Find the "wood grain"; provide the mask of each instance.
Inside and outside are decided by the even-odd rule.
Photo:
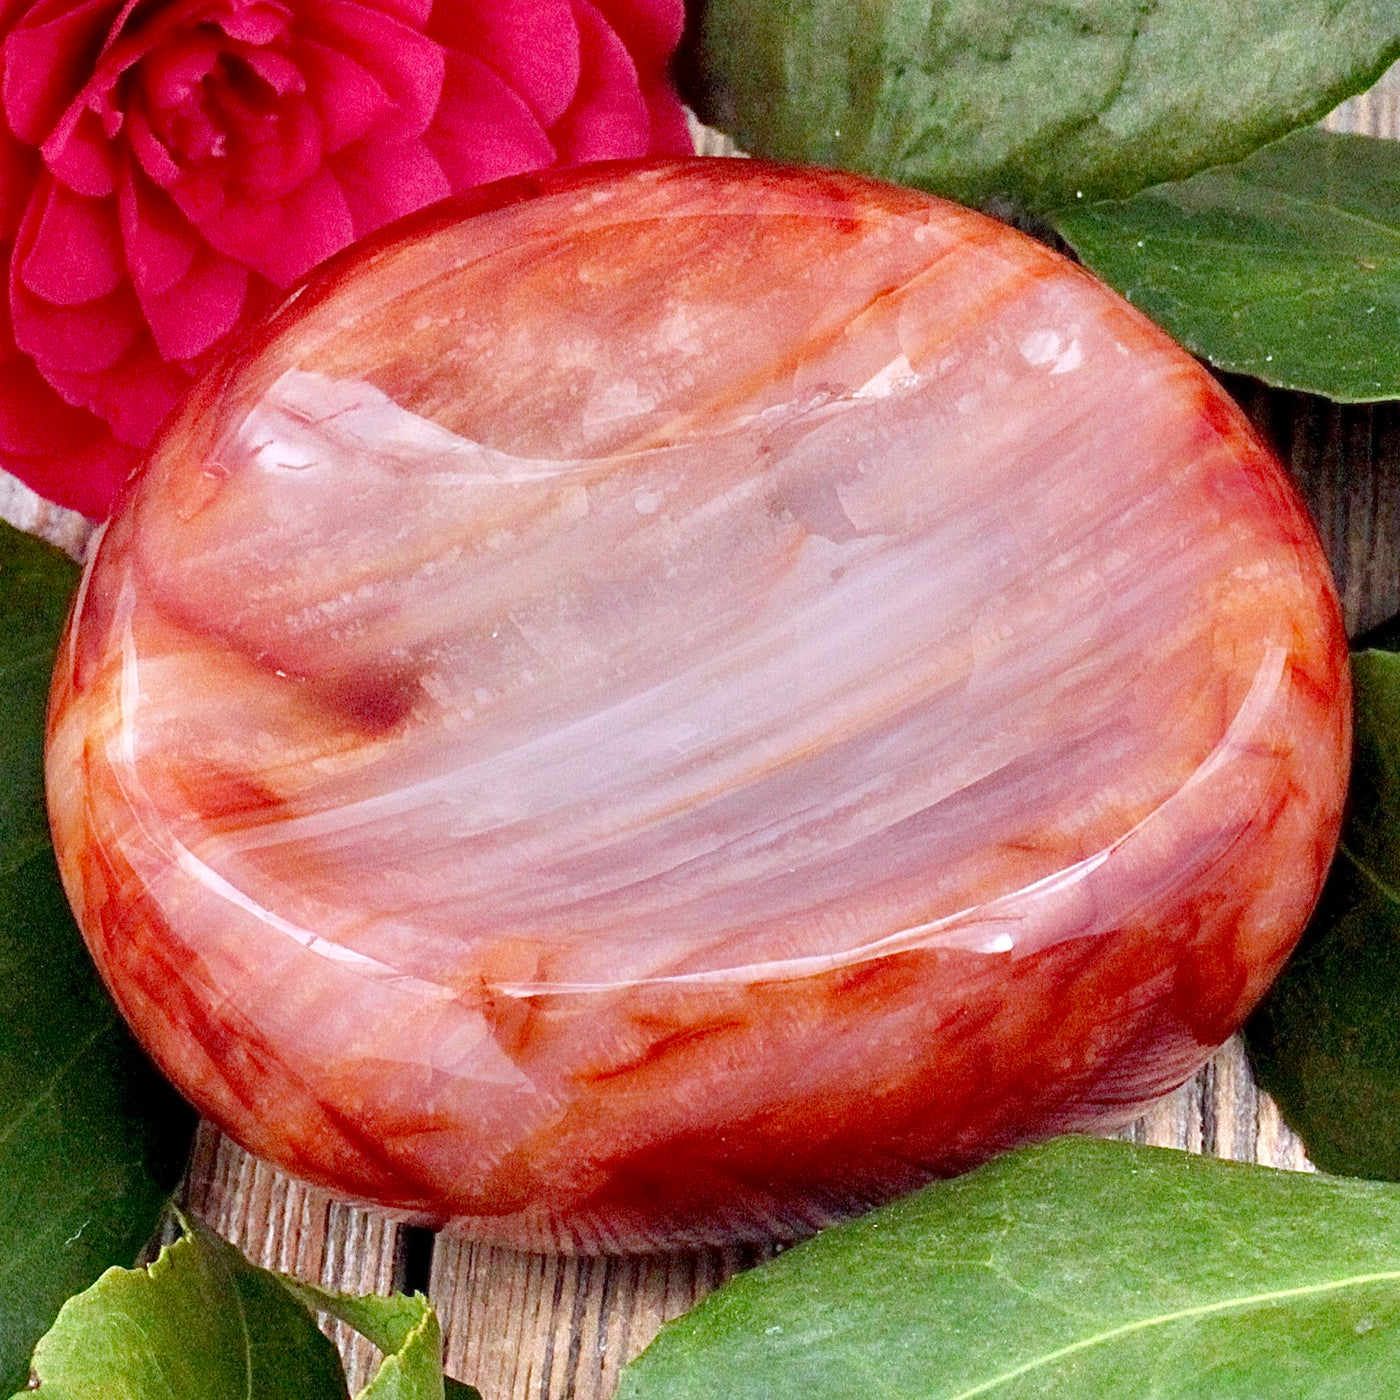
[[[478,1385],[487,1400],[609,1400],[622,1365],[646,1346],[664,1321],[679,1315],[728,1277],[772,1254],[772,1249],[707,1250],[633,1257],[583,1259],[527,1254],[445,1238],[435,1241],[376,1212],[342,1204],[260,1162],[208,1124],[201,1126],[181,1199],[256,1261],[338,1289],[365,1292],[426,1285],[443,1319],[449,1373]],[[1308,502],[1335,570],[1349,629],[1355,636],[1400,612],[1400,407],[1352,408],[1266,389],[1253,381],[1230,379],[1229,386],[1278,451]],[[1266,1095],[1256,1090],[1237,1039],[1224,1048],[1193,1080],[1118,1135],[1125,1139],[1299,1170],[1311,1169],[1300,1145]],[[0,473],[0,516],[82,557],[92,528],[83,518],[49,505]],[[1370,92],[1343,105],[1325,124],[1333,129],[1400,138],[1400,65]],[[337,1327],[328,1329],[345,1354],[352,1390],[366,1383],[378,1358],[372,1348]],[[735,154],[723,136],[697,128],[697,150],[707,154]]]

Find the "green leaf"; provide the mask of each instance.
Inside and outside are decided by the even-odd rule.
[[[1097,1139],[1062,1139],[1012,1155],[823,1234],[725,1286],[662,1333],[623,1374],[618,1400],[974,1400],[1091,1400],[1356,1400],[1400,1391],[1400,1187],[1285,1172]]]
[[[64,1305],[56,1325],[35,1350],[32,1372],[40,1384],[24,1393],[42,1400],[106,1400],[113,1395],[168,1400],[345,1400],[347,1393],[339,1355],[302,1304],[275,1275],[252,1266],[236,1249],[197,1225],[165,1250],[148,1270],[110,1269],[96,1284]]]
[[[97,978],[63,896],[52,853],[42,797],[42,751],[45,707],[54,651],[79,572],[59,551],[0,524],[0,892],[0,1395],[24,1385],[31,1351],[70,1294],[87,1286],[111,1264],[129,1264],[154,1229],[187,1155],[194,1117],[147,1064]]]
[[[1293,135],[1239,163],[1144,191],[1131,199],[1060,211],[1052,222],[1084,262],[1184,345],[1222,369],[1249,374],[1276,386],[1319,394],[1344,402],[1368,402],[1400,396],[1400,142],[1310,130]]]
[[[107,1400],[111,1395],[154,1400],[348,1400],[345,1379],[336,1349],[316,1325],[315,1314],[323,1311],[351,1325],[386,1355],[361,1400],[481,1400],[472,1388],[453,1381],[446,1392],[441,1371],[441,1336],[435,1312],[423,1296],[355,1297],[331,1292],[251,1265],[240,1252],[198,1223],[181,1219],[185,1236],[164,1250],[149,1270],[110,1269],[94,1286],[65,1304],[52,1331],[41,1340],[32,1362],[39,1400]]]
[[[420,1294],[360,1297],[329,1292],[298,1280],[283,1279],[284,1286],[311,1309],[323,1311],[348,1324],[387,1355],[372,1382],[362,1391],[358,1400],[445,1400],[482,1400],[474,1388],[442,1376],[441,1367],[442,1340],[438,1320],[430,1302]]]
[[[983,206],[1001,201],[1039,212],[1085,199],[1122,198],[1144,187],[1238,158],[1323,115],[1342,99],[1369,86],[1400,52],[1400,5],[1394,0],[951,0],[703,0],[695,20],[687,93],[702,119],[734,135],[741,146],[757,154],[858,170]]]
[[[1338,853],[1316,912],[1295,955],[1248,1026],[1246,1040],[1259,1082],[1276,1098],[1287,1121],[1300,1133],[1313,1160],[1328,1171],[1400,1180],[1400,898],[1400,655],[1370,648],[1352,655],[1355,731],[1350,808]]]

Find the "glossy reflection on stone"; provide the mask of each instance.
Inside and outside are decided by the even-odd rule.
[[[585,1249],[795,1233],[1027,1138],[1119,1120],[1180,1081],[1236,1027],[1282,962],[1312,905],[1335,840],[1348,746],[1344,639],[1324,563],[1304,511],[1234,405],[1183,352],[1081,271],[1005,227],[927,197],[858,180],[725,160],[521,181],[414,220],[316,278],[176,421],[100,542],[61,657],[51,713],[49,792],[65,882],[99,965],[146,1046],[195,1103],[253,1150],[340,1192],[502,1240]]]

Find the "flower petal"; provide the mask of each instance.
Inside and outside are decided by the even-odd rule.
[[[347,53],[372,73],[385,90],[396,109],[396,115],[381,124],[383,140],[397,142],[421,136],[430,124],[442,91],[444,60],[442,46],[426,35],[356,0],[319,0],[307,11],[306,32],[317,41]]]
[[[144,448],[173,409],[178,405],[189,383],[189,374],[181,366],[164,361],[156,352],[153,342],[148,338],[133,346],[117,363],[101,373],[87,374],[46,369],[41,372],[61,397],[70,405],[88,409],[106,422],[117,439],[135,448]]]
[[[111,497],[133,463],[132,448],[116,445],[105,423],[83,408],[75,408],[63,400],[14,344],[4,299],[0,299],[0,467],[14,474],[44,496],[98,519],[106,514]]]
[[[33,148],[17,140],[0,119],[0,241],[14,238],[30,201],[41,170],[38,154]]]
[[[547,128],[559,120],[576,95],[581,72],[579,25],[568,0],[475,0],[468,4],[448,2],[436,4],[427,31],[450,49],[484,62],[524,99],[542,126]]]
[[[247,267],[204,247],[185,276],[163,293],[141,298],[141,304],[159,352],[166,360],[193,360],[235,327],[243,310],[249,278]]]
[[[694,155],[695,146],[684,107],[674,90],[666,84],[647,90],[644,95],[651,118],[651,138],[649,153],[656,155]]]
[[[477,58],[449,53],[443,99],[426,142],[456,192],[461,192],[478,184],[555,164],[555,148],[524,101],[492,70]]]
[[[273,0],[229,0],[217,12],[209,15],[207,22],[215,24],[231,38],[255,47],[264,47],[272,44],[286,34],[292,24],[293,12],[288,7]]]
[[[134,100],[127,112],[126,128],[131,149],[136,156],[146,174],[157,184],[168,189],[180,179],[182,171],[169,150],[151,128],[142,103]]]
[[[418,30],[423,30],[428,23],[431,12],[435,8],[432,0],[366,0],[376,9]],[[453,0],[446,0],[451,4]]]
[[[685,19],[683,0],[601,0],[599,7],[609,26],[620,38],[632,56],[640,72],[645,76],[650,71],[664,73],[682,36]]]
[[[120,8],[120,0],[83,0],[78,4],[36,5],[3,42],[4,72],[0,95],[12,131],[23,140],[36,147],[43,143],[89,75],[93,58]]]
[[[345,196],[334,176],[324,166],[306,186],[284,199],[269,202],[229,198],[218,212],[202,218],[187,207],[183,186],[173,192],[177,201],[213,247],[242,263],[280,287],[285,287],[354,239],[354,226]]]
[[[33,0],[0,0],[0,36],[6,35],[38,7]],[[4,39],[0,38],[0,44]]]
[[[68,187],[47,174],[42,179],[33,204],[38,216],[18,271],[25,287],[45,301],[58,306],[79,306],[112,293],[124,279],[125,267],[114,201],[88,198],[73,193]]]
[[[197,13],[209,0],[173,0],[154,10],[147,4],[143,17],[134,24],[128,22],[143,0],[127,0],[114,20],[91,77],[78,96],[78,103],[96,113],[109,140],[115,137],[124,125],[124,110],[139,89],[122,82],[124,75],[150,52],[163,46],[198,22]]]
[[[369,71],[345,53],[307,38],[298,46],[298,61],[307,80],[308,92],[321,118],[325,152],[331,155],[371,132],[394,111],[394,105],[383,87]]]
[[[602,159],[642,156],[647,153],[651,135],[651,116],[640,89],[637,70],[625,46],[589,0],[572,0],[582,36],[583,71],[576,100],[550,134],[562,161],[570,164]]]
[[[279,96],[284,97],[291,94],[301,94],[307,91],[307,83],[298,65],[285,55],[270,49],[250,48],[239,55],[249,68]]]
[[[0,364],[0,459],[12,454],[39,455],[79,450],[101,431],[82,410],[76,411],[56,396],[55,392],[39,374],[30,360],[18,358]]]
[[[143,56],[136,69],[152,113],[166,114],[179,111],[203,81],[212,74],[223,50],[212,33],[196,29],[175,35]]]
[[[86,410],[68,405],[40,376],[28,360],[0,364],[0,465],[46,498],[97,520],[105,517],[118,490],[140,458],[135,448],[117,442],[104,422]]]
[[[277,120],[250,127],[229,143],[228,157],[210,161],[205,169],[217,178],[222,172],[231,190],[254,199],[284,198],[305,185],[321,167],[323,155],[322,125],[313,104],[303,97],[285,99],[279,104]]]
[[[186,274],[202,241],[170,197],[151,182],[142,170],[127,159],[121,172],[118,189],[118,211],[127,268],[139,297],[143,301],[166,291]]]
[[[355,237],[362,237],[388,222],[453,193],[452,187],[440,164],[422,141],[409,141],[393,147],[377,142],[365,141],[354,144],[335,159],[332,167],[346,198],[353,220]]]
[[[222,216],[229,203],[229,193],[216,170],[197,169],[182,176],[178,182],[169,188],[168,192],[189,221],[207,238],[206,229]]]
[[[98,372],[115,364],[145,330],[144,321],[129,284],[124,283],[109,295],[75,306],[58,306],[31,292],[19,274],[33,246],[47,204],[42,193],[29,204],[16,238],[9,265],[9,308],[15,345],[33,357],[43,371],[53,365],[85,373]]]
[[[140,336],[145,324],[133,292],[127,284],[109,296],[75,307],[59,307],[29,293],[11,276],[11,311],[17,345],[32,356],[45,373],[52,369],[70,370],[77,373],[98,373],[113,366]]]
[[[65,114],[58,127],[43,147],[44,162],[51,172],[77,193],[93,197],[109,196],[113,191],[114,167],[111,145],[98,115],[79,101]]]
[[[117,440],[100,420],[86,415],[103,430],[84,452],[65,454],[56,460],[47,458],[15,463],[10,470],[40,495],[100,522],[110,514],[123,486],[141,464],[143,453]]]

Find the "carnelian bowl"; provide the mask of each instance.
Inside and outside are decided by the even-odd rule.
[[[420,1220],[527,1247],[596,1250],[797,1235],[1030,1138],[1117,1123],[1180,1082],[1241,1023],[1286,957],[1313,905],[1335,844],[1349,753],[1346,648],[1330,577],[1309,520],[1271,455],[1218,384],[1132,308],[1063,258],[996,222],[933,198],[850,176],[698,159],[530,177],[425,211],[326,266],[194,393],[125,493],[89,564],[54,679],[47,764],[52,823],[67,891],[100,970],[147,1049],[195,1105],[253,1151],[318,1184]]]

